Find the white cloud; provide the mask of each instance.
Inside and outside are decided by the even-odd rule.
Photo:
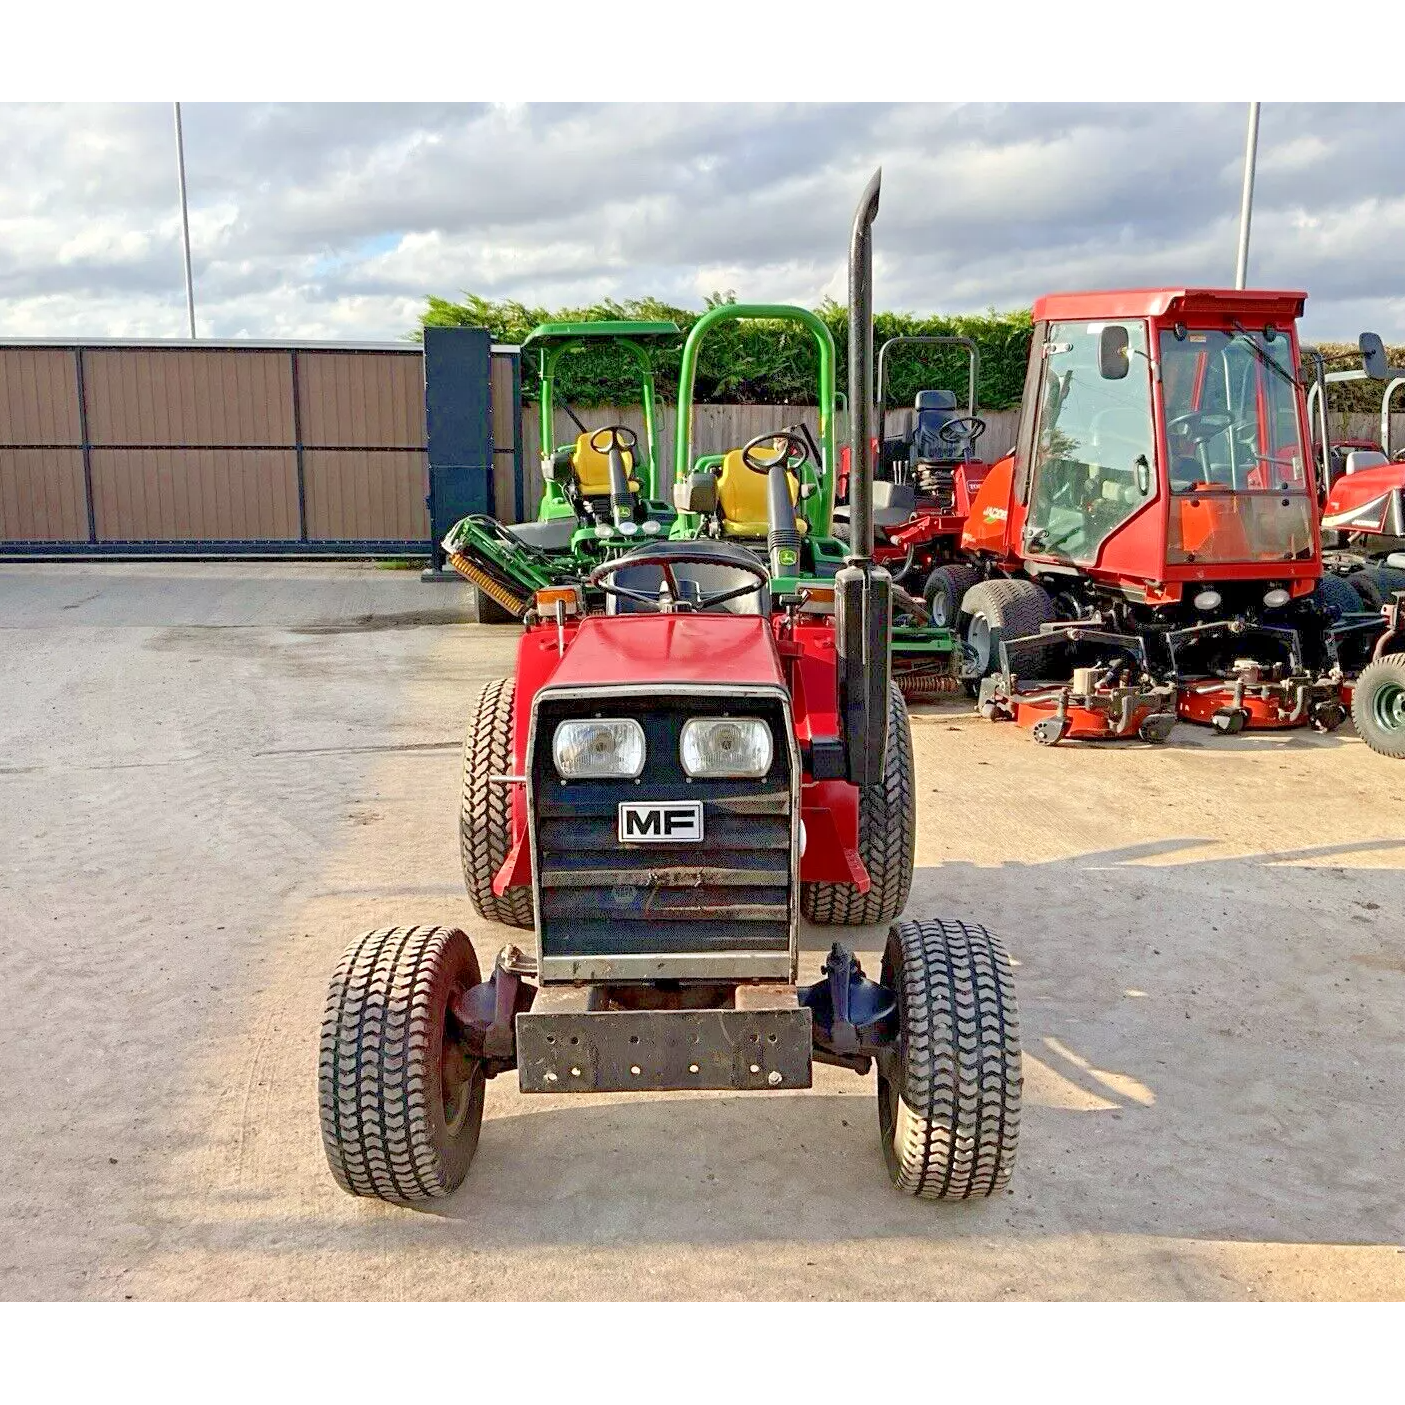
[[[876,231],[879,304],[918,312],[1017,306],[1056,288],[1227,282],[1232,278],[1243,139],[1243,105],[779,104],[731,105],[187,105],[185,118],[197,300],[205,334],[395,338],[411,328],[426,294],[477,293],[551,307],[650,294],[697,307],[708,292],[731,288],[747,299],[812,303],[844,292],[844,256],[853,201],[874,164],[885,166],[883,205]],[[0,335],[180,335],[184,313],[170,108],[161,105],[0,107]],[[1308,289],[1308,335],[1349,338],[1364,324],[1405,341],[1405,157],[1378,105],[1265,105],[1250,268],[1254,283]]]

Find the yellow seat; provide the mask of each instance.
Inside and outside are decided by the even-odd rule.
[[[608,466],[608,452],[600,452],[590,446],[591,432],[583,432],[577,438],[572,459],[572,466],[582,495],[586,497],[608,496],[611,491]],[[641,484],[632,477],[635,464],[633,452],[629,450],[621,450],[626,473],[629,477],[629,487],[632,492],[638,492]]]
[[[741,449],[734,449],[725,455],[718,479],[718,499],[723,536],[765,538],[769,530],[767,489],[768,478],[748,468],[743,461]],[[798,483],[793,475],[786,475],[792,505],[797,501]],[[809,528],[805,519],[797,517],[796,526],[803,535]],[[767,450],[754,452],[757,461],[766,462]]]

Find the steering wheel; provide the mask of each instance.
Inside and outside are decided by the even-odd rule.
[[[605,583],[608,578],[624,567],[655,566],[660,568],[675,606],[685,605],[687,609],[701,612],[753,592],[770,582],[769,567],[759,560],[747,561],[729,558],[722,560],[714,553],[702,550],[661,553],[642,549],[603,563],[592,571],[586,582],[608,595],[646,605],[659,612],[659,598],[640,591]],[[725,591],[699,595],[697,601],[684,601],[672,568],[680,564],[719,565],[733,566],[754,577],[754,582]]]
[[[787,429],[757,436],[741,449],[742,462],[750,470],[764,477],[779,462],[787,473],[798,478],[799,467],[809,458],[809,446],[797,432]],[[769,461],[758,459],[753,454],[764,445],[769,445],[775,451]]]
[[[607,453],[611,449],[617,448],[623,451],[632,451],[637,445],[637,436],[633,430],[623,425],[609,425],[592,432],[588,441],[589,446],[598,453]],[[610,436],[607,443],[596,443],[604,435]]]
[[[1166,428],[1168,434],[1175,432],[1198,443],[1207,440],[1228,429],[1234,422],[1234,417],[1226,413],[1192,411],[1178,416],[1167,422]]]
[[[942,442],[952,446],[964,443],[974,445],[985,432],[988,424],[980,417],[975,415],[955,417],[943,424],[937,431],[937,438]]]

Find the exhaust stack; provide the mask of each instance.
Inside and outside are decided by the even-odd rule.
[[[839,705],[849,782],[861,786],[877,785],[882,781],[887,743],[892,599],[892,581],[887,571],[873,563],[874,533],[873,502],[874,466],[870,449],[873,420],[873,319],[871,227],[878,211],[882,168],[868,182],[854,217],[849,254],[849,305],[848,310],[850,447],[850,554],[835,578]]]

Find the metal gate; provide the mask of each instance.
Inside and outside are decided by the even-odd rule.
[[[418,347],[365,342],[0,342],[0,555],[9,557],[426,556],[431,552],[423,353]],[[488,498],[511,496],[521,476],[521,449],[511,405],[496,406],[486,384],[479,401],[488,411],[491,462],[484,466]],[[516,348],[492,347],[490,383],[510,395],[516,384]],[[512,457],[507,493],[494,492],[492,465],[505,454]]]

